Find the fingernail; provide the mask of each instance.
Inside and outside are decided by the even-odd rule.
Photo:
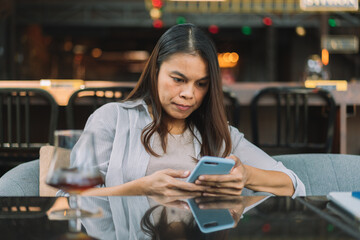
[[[185,171],[183,174],[183,176],[187,176],[188,175],[190,171]]]
[[[201,204],[197,206],[201,209],[205,208],[204,207],[204,206],[205,205]]]
[[[197,179],[202,180],[206,179],[203,177],[205,176],[201,176]]]

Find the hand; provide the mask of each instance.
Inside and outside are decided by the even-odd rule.
[[[187,198],[193,198],[193,196],[180,196],[182,197],[176,196],[169,197],[165,196],[151,196],[149,197],[158,203],[166,207],[169,207],[183,209],[190,210],[190,209],[186,201]]]
[[[176,170],[170,169],[166,169],[162,170],[156,172],[151,175],[142,178],[142,187],[146,195],[155,196],[173,197],[180,196],[200,196],[202,191],[203,192],[210,187],[205,186],[197,185],[193,183],[189,183],[175,178],[186,178],[190,175],[190,171]]]
[[[205,190],[203,196],[217,196],[226,195],[241,196],[242,191],[245,186],[248,179],[248,173],[245,167],[241,162],[240,159],[233,155],[226,158],[235,160],[235,165],[228,175],[201,175],[195,182],[195,184],[210,187]]]

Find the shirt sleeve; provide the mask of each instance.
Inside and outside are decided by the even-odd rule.
[[[282,163],[275,160],[259,148],[254,145],[244,138],[244,134],[240,133],[236,128],[230,127],[231,136],[232,140],[232,153],[240,159],[243,164],[247,165],[261,169],[267,170],[278,171],[282,172],[288,175],[292,180],[295,191],[292,197],[294,198],[298,196],[306,196],[305,186],[296,174],[291,170],[286,168]]]
[[[83,141],[88,141],[87,137],[86,132],[91,132],[93,137],[94,149],[96,160],[94,163],[99,169],[104,178],[107,172],[111,154],[113,146],[114,138],[116,130],[117,119],[116,115],[117,109],[115,104],[111,103],[103,106],[99,108],[89,117],[85,126],[84,131],[78,142],[73,149],[70,156],[70,165],[78,167],[84,166],[89,164],[89,160],[84,157],[77,157],[82,154],[77,154],[88,151],[90,150],[86,149],[87,144],[81,144],[85,142]]]

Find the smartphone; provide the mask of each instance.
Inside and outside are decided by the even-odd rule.
[[[190,175],[187,179],[187,182],[195,182],[196,179],[201,175],[219,175],[228,174],[234,165],[235,161],[231,159],[220,158],[220,157],[205,156],[200,159],[200,160]]]
[[[194,199],[186,199],[187,202],[193,215],[196,222],[200,230],[204,233],[208,233],[222,230],[226,229],[231,228],[235,225],[235,222],[228,209],[200,209],[196,203]]]

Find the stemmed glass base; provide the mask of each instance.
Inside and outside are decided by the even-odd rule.
[[[69,202],[70,208],[55,210],[48,213],[48,218],[52,220],[66,220],[77,219],[95,217],[102,217],[102,211],[100,207],[96,212],[92,212],[84,210],[79,208],[81,199],[76,194],[74,195],[70,195],[69,198]]]

